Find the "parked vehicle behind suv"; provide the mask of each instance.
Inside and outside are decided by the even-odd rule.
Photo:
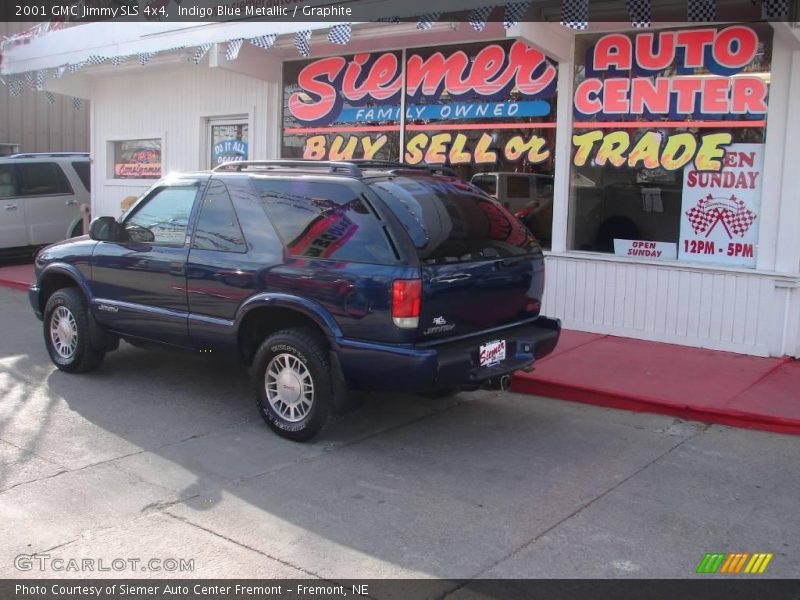
[[[0,158],[0,250],[4,253],[21,253],[33,246],[40,246],[83,234],[81,204],[90,204],[90,159],[87,153],[27,153]]]
[[[90,235],[47,247],[36,258],[36,282],[29,291],[33,310],[44,322],[44,340],[54,364],[65,372],[94,370],[121,338],[135,344],[151,342],[239,360],[252,366],[252,382],[258,409],[271,429],[295,441],[311,438],[324,426],[330,412],[348,408],[350,390],[392,390],[438,394],[487,385],[500,386],[516,369],[530,369],[535,360],[551,352],[557,343],[561,323],[539,315],[545,275],[541,249],[526,228],[499,204],[457,178],[387,164],[292,161],[251,161],[225,164],[210,172],[184,174],[159,181],[119,219],[100,217],[92,222]]]

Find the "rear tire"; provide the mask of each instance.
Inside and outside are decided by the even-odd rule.
[[[269,427],[280,436],[295,441],[306,441],[317,435],[327,423],[333,402],[333,391],[327,347],[324,339],[318,332],[308,328],[292,328],[277,332],[266,339],[255,354],[252,370],[252,381],[256,403],[260,413]]]
[[[46,304],[43,317],[45,343],[52,362],[61,370],[70,373],[86,372],[98,368],[102,362],[105,354],[105,347],[96,345],[92,337],[90,327],[90,316],[85,299],[76,288],[63,288],[52,294]]]

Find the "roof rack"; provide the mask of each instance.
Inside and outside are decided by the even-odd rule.
[[[362,178],[362,171],[354,162],[336,161],[292,160],[273,159],[273,160],[234,161],[222,164],[211,170],[214,172],[241,172],[245,170],[258,169],[270,170],[271,169],[307,169],[305,170],[327,169],[327,173],[334,174],[343,173],[353,177]]]
[[[41,152],[39,153],[18,153],[7,156],[4,158],[28,158],[51,157],[88,157],[91,155],[87,152]]]

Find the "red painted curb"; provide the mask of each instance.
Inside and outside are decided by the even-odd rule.
[[[0,286],[18,290],[23,291],[27,291],[31,284],[28,283],[11,280],[0,279]]]
[[[619,409],[667,415],[684,419],[787,434],[800,435],[800,420],[752,413],[731,409],[702,408],[684,404],[679,405],[643,396],[635,396],[616,391],[597,389],[527,375],[523,377],[515,376],[512,382],[511,391]]]

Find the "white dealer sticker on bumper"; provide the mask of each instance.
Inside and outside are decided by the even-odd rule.
[[[498,363],[506,358],[506,340],[497,340],[480,346],[479,361],[479,366],[490,366]]]

